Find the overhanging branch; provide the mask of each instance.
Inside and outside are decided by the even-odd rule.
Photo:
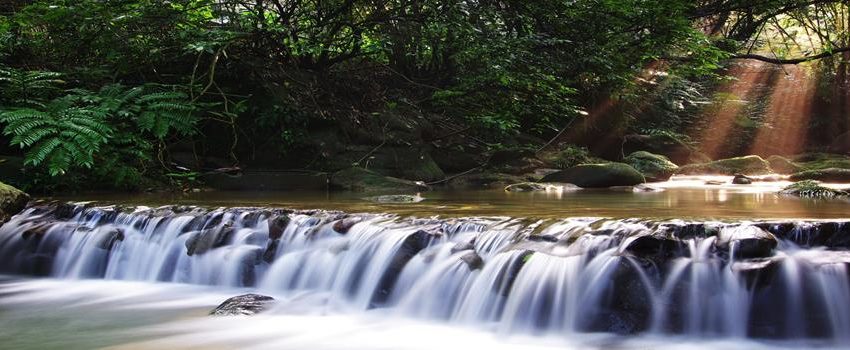
[[[754,54],[741,54],[728,57],[731,59],[752,59],[774,64],[798,64],[816,60],[826,58],[844,52],[850,52],[850,47],[843,47],[815,55],[796,58],[785,59],[770,57]]]

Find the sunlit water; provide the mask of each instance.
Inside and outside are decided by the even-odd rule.
[[[425,200],[418,203],[377,203],[364,199],[369,195],[356,193],[295,192],[209,192],[178,194],[80,194],[56,199],[62,200],[83,201],[87,200],[146,205],[197,204],[212,206],[268,206],[307,209],[341,210],[349,212],[393,213],[423,217],[435,215],[460,217],[467,216],[498,216],[548,218],[578,217],[582,216],[701,219],[808,218],[848,218],[848,200],[811,200],[778,195],[777,191],[791,183],[786,181],[758,182],[751,185],[732,185],[730,176],[702,176],[698,177],[679,177],[667,182],[648,185],[661,191],[651,192],[634,191],[630,188],[572,190],[525,193],[506,192],[500,189],[468,191],[439,190],[421,193]],[[705,185],[706,181],[720,181],[723,185]],[[826,185],[830,187],[847,189],[849,185]]]
[[[653,185],[665,191],[647,193],[622,190],[571,191],[551,193],[457,192],[426,193],[426,202],[410,204],[374,204],[352,194],[318,198],[315,194],[201,194],[177,198],[82,196],[98,202],[85,205],[36,205],[0,228],[0,272],[17,275],[0,280],[0,348],[97,348],[412,349],[525,348],[598,349],[679,349],[838,348],[850,345],[850,283],[848,279],[850,236],[846,202],[804,200],[775,195],[782,182],[752,186],[703,186],[704,178]],[[210,317],[207,312],[224,300],[249,291],[276,297],[273,309],[252,317]],[[765,258],[740,240],[760,234],[775,237],[777,244]],[[125,207],[127,203],[154,205],[164,203],[202,204],[206,207]],[[338,209],[348,211],[283,211],[277,207]],[[50,277],[36,280],[19,274]]]

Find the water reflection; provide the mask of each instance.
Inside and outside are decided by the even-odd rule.
[[[172,204],[199,204],[211,206],[269,206],[302,209],[317,209],[342,210],[348,212],[380,212],[427,217],[435,215],[446,216],[483,216],[498,215],[516,217],[556,218],[586,216],[606,217],[689,218],[697,219],[840,218],[846,217],[850,204],[844,200],[818,200],[794,198],[775,194],[789,182],[758,182],[752,185],[729,185],[730,177],[685,177],[650,185],[661,191],[645,192],[620,189],[548,191],[544,192],[507,192],[500,190],[462,191],[440,190],[424,193],[426,200],[418,203],[375,203],[365,199],[368,195],[357,193],[297,192],[207,192],[187,194],[136,194],[94,194],[57,198],[63,200],[95,200],[133,204],[155,205]],[[724,185],[706,185],[706,180],[723,181]]]

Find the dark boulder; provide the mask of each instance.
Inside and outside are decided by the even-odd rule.
[[[390,261],[389,266],[385,269],[377,287],[375,293],[372,297],[371,304],[376,306],[385,303],[388,299],[396,282],[404,267],[412,258],[424,249],[428,247],[434,239],[438,238],[442,234],[439,232],[431,232],[424,230],[419,230],[406,237],[393,257]]]
[[[484,260],[474,251],[470,251],[460,257],[460,260],[467,265],[471,272],[472,271],[477,270],[482,268],[484,264]]]
[[[332,227],[335,232],[342,234],[347,234],[352,227],[363,220],[361,217],[348,217],[335,222]]]
[[[752,178],[748,177],[745,175],[739,174],[735,174],[732,180],[733,185],[734,184],[743,185],[747,185],[752,184],[753,180]]]
[[[269,238],[273,240],[281,238],[283,233],[288,225],[290,221],[290,217],[285,214],[281,214],[269,218],[267,222],[268,226]]]
[[[220,247],[226,244],[235,231],[231,223],[226,223],[218,227],[207,229],[193,233],[191,235],[186,241],[185,245],[187,249],[187,255],[191,256],[203,254],[212,249]]]
[[[733,259],[746,259],[770,257],[778,244],[776,237],[771,233],[756,226],[733,226],[720,229],[715,244],[718,249],[727,251],[734,250],[734,255]]]
[[[548,175],[541,180],[541,182],[569,183],[584,188],[602,188],[618,186],[634,186],[646,182],[644,176],[632,167],[626,164],[620,163],[609,163],[605,164],[586,164],[577,166]]]
[[[210,315],[219,316],[238,316],[253,315],[259,313],[268,309],[275,299],[271,297],[257,294],[245,294],[230,298],[226,300],[213,310],[210,313]]]

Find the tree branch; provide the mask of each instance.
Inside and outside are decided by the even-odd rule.
[[[829,57],[844,52],[850,52],[850,47],[843,47],[815,55],[795,58],[787,59],[783,59],[755,54],[742,54],[730,56],[729,59],[751,59],[776,64],[798,64],[812,61]]]

